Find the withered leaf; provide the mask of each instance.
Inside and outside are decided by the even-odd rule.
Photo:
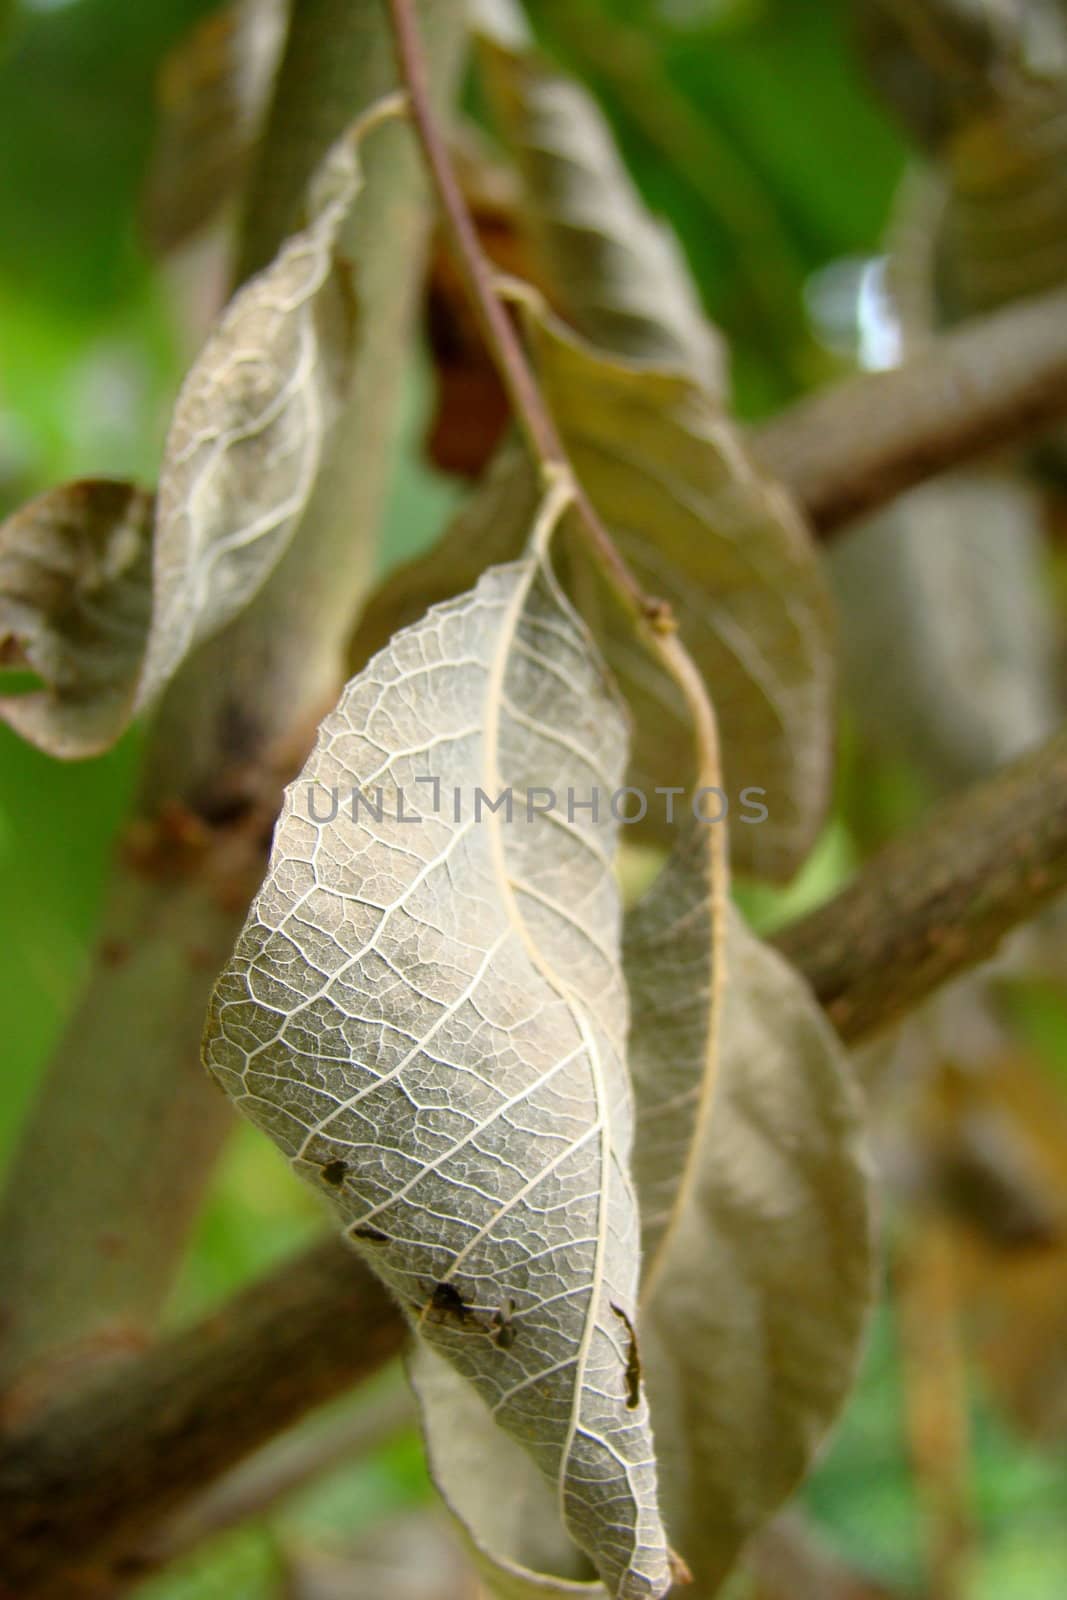
[[[570,1535],[623,1600],[662,1595],[670,1584],[646,1402],[629,1405],[627,1337],[613,1305],[636,1317],[638,1217],[629,1172],[632,1113],[624,1058],[627,1006],[621,966],[619,897],[612,870],[615,820],[569,808],[567,793],[618,787],[626,761],[625,724],[589,638],[548,568],[546,544],[570,497],[557,485],[542,503],[527,552],[397,635],[349,685],[285,803],[266,880],[211,1005],[204,1060],[241,1109],[268,1132],[334,1204],[350,1236],[401,1301],[424,1343],[448,1360],[498,1426],[528,1452],[561,1508]],[[338,787],[344,800],[331,820],[310,795]],[[492,1338],[494,1315],[509,1301],[510,1341]],[[342,1190],[321,1180],[331,1161],[347,1163]],[[514,806],[477,812],[477,790],[494,803],[510,791]],[[547,811],[529,806],[547,788],[557,797]],[[350,803],[354,785],[371,805]],[[387,1237],[368,1244],[368,1224]]]
[[[840,600],[843,676],[862,738],[874,748],[912,761],[935,787],[947,789],[980,777],[1052,733],[1062,719],[1056,618],[1045,585],[1039,506],[1026,486],[998,473],[957,473],[912,492],[856,530],[831,553],[830,569]]]
[[[340,238],[363,186],[358,149],[362,137],[397,108],[393,99],[372,107],[328,153],[311,186],[308,223],[285,242],[274,261],[235,294],[180,390],[166,444],[150,538],[151,501],[136,489],[116,484],[65,486],[22,509],[0,528],[0,616],[5,630],[45,680],[44,692],[2,699],[3,716],[43,749],[70,759],[91,755],[111,745],[132,717],[155,699],[191,650],[230,621],[254,596],[286,550],[313,492],[330,427],[348,386],[353,308],[346,293]]]
[[[623,954],[631,1005],[630,1061],[640,1138],[636,1141],[633,1162],[641,1212],[643,1269],[642,1296],[646,1299],[669,1252],[672,1234],[695,1178],[715,1084],[725,960],[726,871],[723,858],[725,837],[721,826],[697,823],[690,817],[679,822],[675,847],[656,881],[625,919]]]
[[[131,684],[139,668],[148,624],[153,498],[130,484],[108,480],[85,480],[58,487],[29,502],[0,525],[0,652],[23,662],[42,680],[40,689],[0,698],[0,716],[23,737],[61,757],[76,757],[104,749],[112,743],[127,719]]]
[[[811,536],[784,491],[762,479],[746,456],[732,426],[705,390],[683,375],[609,357],[587,345],[548,313],[531,308],[528,320],[544,389],[576,473],[646,593],[670,604],[681,635],[712,695],[720,731],[726,787],[735,800],[742,788],[760,788],[769,816],[760,824],[740,824],[730,833],[734,866],[772,878],[787,878],[801,864],[823,820],[830,780],[834,689],[833,630],[828,597]],[[602,628],[590,620],[634,714],[633,782],[647,792],[676,783],[689,762],[689,719],[669,676],[634,649],[632,629]]]
[[[159,488],[154,561],[152,626],[136,698],[138,710],[153,699],[191,648],[226,624],[256,593],[286,549],[314,488],[328,432],[340,408],[348,380],[352,307],[346,294],[346,275],[338,257],[341,234],[364,181],[358,151],[360,139],[395,107],[386,101],[368,111],[329,151],[313,180],[309,199],[310,221],[283,245],[275,260],[237,293],[191,369],[179,394],[165,449]]]
[[[716,1094],[695,1182],[640,1320],[644,1374],[661,1449],[662,1497],[668,1532],[693,1571],[697,1594],[714,1594],[748,1539],[779,1508],[804,1475],[851,1389],[871,1298],[872,1266],[869,1173],[863,1142],[862,1108],[843,1049],[807,987],[779,956],[752,937],[735,914],[727,938],[728,970]]]
[[[660,1464],[663,1513],[668,1535],[689,1565],[700,1600],[716,1594],[747,1540],[771,1517],[802,1477],[851,1386],[871,1295],[871,1255],[867,1166],[861,1142],[861,1113],[840,1046],[803,982],[734,918],[729,926],[729,969],[713,1115],[703,1128],[697,1171],[659,1269],[650,1279],[638,1326],[642,1382],[649,1395]],[[605,1600],[605,1589],[586,1575],[560,1524],[558,1510],[511,1441],[495,1436],[485,1407],[440,1360],[419,1351],[416,1383],[431,1471],[467,1537],[484,1583],[501,1600],[580,1596]],[[639,1093],[637,1137],[653,1104]]]
[[[528,226],[537,256],[536,278],[555,308],[587,338],[606,349],[686,371],[712,393],[721,396],[726,384],[722,341],[704,315],[679,247],[670,229],[649,215],[616,149],[610,128],[591,95],[579,84],[551,69],[534,48],[520,7],[511,0],[477,0],[473,10],[477,55],[496,118],[523,177],[526,200],[518,219]]]
[[[286,15],[284,0],[233,0],[199,21],[165,59],[159,80],[156,139],[141,205],[142,222],[150,244],[159,252],[173,249],[205,224],[241,183],[264,116],[268,94],[282,44]]]

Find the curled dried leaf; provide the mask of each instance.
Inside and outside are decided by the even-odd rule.
[[[731,425],[707,391],[683,375],[607,356],[583,342],[550,314],[531,303],[528,322],[544,390],[575,471],[645,592],[668,604],[682,639],[714,698],[728,790],[759,789],[769,814],[759,825],[739,825],[730,835],[734,866],[772,878],[788,878],[803,860],[823,820],[830,782],[834,690],[833,629],[828,594],[810,534],[784,491],[758,476]],[[592,585],[581,573],[590,560],[575,546],[574,590],[631,707],[636,727],[632,781],[648,793],[677,783],[690,764],[690,717],[675,683],[610,615],[598,622]]]
[[[729,931],[730,984],[726,992],[715,1108],[702,1130],[695,1179],[688,1187],[659,1272],[648,1282],[638,1326],[642,1386],[647,1388],[660,1458],[664,1520],[672,1543],[682,1552],[699,1597],[715,1595],[748,1539],[773,1515],[806,1471],[851,1387],[871,1293],[869,1188],[858,1101],[840,1045],[802,980],[733,919]],[[552,1503],[511,1441],[494,1437],[487,1410],[444,1364],[420,1352],[413,1369],[431,1471],[466,1536],[483,1581],[502,1600],[574,1597],[604,1600],[604,1587],[584,1576]],[[661,1107],[637,1082],[637,1141]],[[695,1076],[706,1070],[700,1047],[689,1056]]]
[[[18,660],[40,677],[42,687],[0,699],[0,716],[23,737],[63,758],[97,753],[112,744],[127,721],[131,685],[139,669],[148,622],[153,498],[130,484],[108,480],[86,480],[61,486],[28,503],[0,525],[0,659]]]
[[[716,1095],[694,1182],[640,1322],[644,1371],[661,1452],[662,1495],[667,1529],[692,1570],[699,1595],[715,1593],[747,1540],[781,1505],[804,1475],[852,1386],[871,1299],[872,1273],[869,1171],[863,1143],[862,1109],[843,1049],[804,982],[780,957],[757,941],[734,916],[727,940],[728,971]]]
[[[172,250],[205,224],[241,183],[262,124],[268,95],[283,40],[286,11],[284,0],[232,0],[197,23],[166,58],[159,78],[156,140],[142,202],[142,222],[151,245],[158,251]]]
[[[945,789],[977,779],[1050,735],[1063,719],[1059,687],[1057,622],[1045,588],[1039,506],[1026,485],[993,473],[957,473],[910,493],[856,531],[831,553],[830,568],[841,603],[844,679],[863,738],[876,747],[914,762],[934,787]]]
[[[252,599],[288,548],[315,487],[333,420],[347,391],[351,369],[353,310],[346,288],[342,237],[363,186],[359,144],[398,104],[391,98],[371,108],[330,151],[312,181],[308,223],[285,242],[274,261],[236,293],[194,364],[180,390],[166,444],[151,536],[152,500],[127,484],[76,484],[57,489],[14,515],[0,529],[0,619],[47,684],[44,693],[0,699],[4,717],[41,748],[70,759],[94,754],[112,744],[132,717],[156,698],[192,649],[222,628]]]
[[[396,105],[388,100],[373,108],[331,148],[311,183],[308,224],[284,243],[275,260],[237,293],[191,369],[179,394],[165,449],[159,488],[154,562],[152,626],[134,708],[151,702],[192,647],[224,626],[254,596],[286,549],[314,489],[329,429],[339,413],[349,378],[353,314],[340,247],[342,231],[364,182],[358,144]]]
[[[543,503],[528,552],[397,635],[354,681],[322,726],[316,751],[287,797],[266,880],[211,1005],[204,1059],[239,1107],[274,1137],[302,1174],[321,1187],[328,1163],[345,1162],[343,1186],[325,1185],[350,1237],[397,1295],[422,1340],[448,1360],[505,1433],[520,1443],[551,1488],[570,1535],[622,1599],[664,1594],[670,1572],[656,1505],[655,1466],[645,1400],[631,1406],[626,1334],[613,1305],[636,1317],[639,1224],[629,1173],[632,1110],[624,1060],[626,1017],[612,816],[572,808],[568,796],[619,785],[626,760],[625,724],[590,640],[548,569],[545,545],[570,497],[556,488]],[[337,812],[310,793],[341,791]]]
[[[498,123],[522,173],[527,202],[518,217],[529,229],[538,264],[537,278],[554,306],[587,338],[606,349],[686,371],[712,394],[721,396],[726,385],[722,342],[704,315],[678,243],[668,228],[649,215],[618,153],[610,128],[591,95],[579,84],[552,70],[534,48],[520,8],[513,0],[476,0],[473,10],[478,59]]]

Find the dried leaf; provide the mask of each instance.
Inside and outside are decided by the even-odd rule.
[[[486,468],[511,426],[510,404],[443,228],[438,226],[427,275],[424,316],[427,341],[437,385],[434,413],[427,427],[426,450],[430,461],[441,470],[476,480]],[[453,164],[483,253],[497,270],[509,276],[538,282],[522,223],[522,192],[512,168],[503,166],[487,151],[483,137],[472,126],[460,124],[452,143]]]
[[[142,203],[142,222],[151,246],[161,252],[173,249],[210,220],[218,208],[240,185],[259,134],[284,35],[286,8],[284,0],[234,0],[198,22],[164,61],[158,86],[158,121],[155,144]]]
[[[718,407],[687,378],[602,356],[544,311],[530,315],[545,390],[579,478],[647,592],[671,603],[682,636],[712,694],[721,735],[726,788],[735,805],[743,787],[762,788],[769,817],[760,823],[740,821],[730,839],[735,866],[774,878],[789,876],[803,859],[822,821],[830,780],[834,680],[832,622],[825,584],[810,536],[784,493],[759,479]],[[520,544],[522,524],[507,507],[522,505],[520,478],[531,471],[518,454],[508,453],[433,550],[390,576],[370,601],[350,649],[350,666],[357,670],[397,626],[471,583],[485,562],[513,557]],[[636,730],[630,781],[652,799],[656,788],[684,784],[692,761],[690,714],[671,678],[637,640],[628,618],[611,604],[580,541],[571,540],[567,587],[595,633],[633,713]],[[644,829],[673,844],[676,829],[662,824],[666,808],[651,802]]]
[[[958,474],[905,495],[888,510],[856,530],[831,553],[830,568],[839,595],[845,684],[863,737],[878,748],[911,759],[934,785],[944,789],[975,780],[1052,733],[1062,718],[1058,685],[1058,627],[1045,587],[1042,538],[1036,501],[1024,485],[994,474]]]
[[[24,663],[42,679],[43,688],[0,699],[0,715],[18,734],[64,758],[103,749],[114,741],[128,717],[130,688],[139,668],[148,623],[152,498],[131,485],[106,479],[61,485],[25,505],[0,525],[0,661]]]
[[[1067,281],[1067,114],[1067,79],[1037,87],[1031,82],[958,132],[945,151],[946,204],[938,242],[938,287],[946,321],[998,308],[1010,301],[1057,287]]]
[[[939,149],[959,125],[973,119],[1009,77],[1019,81],[1019,69],[1029,75],[1028,57],[1034,19],[1041,12],[1046,27],[1059,0],[1025,0],[1025,4],[987,4],[985,0],[927,0],[921,7],[910,0],[857,0],[858,31],[872,79],[914,135],[932,149]]]
[[[285,243],[272,263],[237,293],[194,364],[181,389],[166,444],[158,498],[152,627],[135,707],[151,702],[189,650],[225,625],[256,593],[286,549],[314,488],[328,432],[341,407],[349,375],[351,309],[338,256],[341,234],[364,181],[357,148],[362,137],[395,107],[388,100],[371,109],[330,150],[312,181],[308,224]]]
[[[672,1227],[689,1198],[709,1108],[719,1021],[726,870],[724,829],[696,822],[688,812],[677,820],[674,851],[646,896],[626,918],[623,946],[624,973],[632,1003],[629,1054],[641,1134],[633,1157],[642,1210],[643,1294],[647,1295],[668,1248]],[[431,1468],[492,1593],[507,1600],[546,1595],[605,1594],[602,1586],[582,1582],[585,1566],[563,1528],[556,1503],[510,1440],[498,1436],[488,1410],[446,1364],[422,1351],[413,1363],[413,1381],[420,1400]],[[664,658],[677,680],[691,719],[692,752],[688,770],[681,775],[689,785],[720,782],[714,717],[690,664],[671,647]],[[641,1404],[642,1360],[633,1320],[623,1306],[611,1304],[625,1340],[627,1400],[632,1408]],[[486,1483],[506,1485],[505,1493],[486,1494]],[[478,524],[469,543],[478,549]]]
[[[272,263],[237,292],[182,385],[167,439],[156,506],[150,583],[146,549],[150,501],[136,490],[117,484],[64,486],[23,509],[1,527],[0,624],[24,649],[49,686],[43,694],[0,700],[5,718],[45,750],[70,758],[92,755],[111,745],[131,718],[159,694],[191,649],[225,626],[254,596],[286,550],[313,491],[331,424],[344,397],[351,368],[351,314],[338,252],[363,180],[357,148],[364,135],[397,108],[387,99],[366,113],[329,152],[312,183],[309,223],[285,243]]]
[[[538,505],[539,493],[536,474],[522,448],[505,448],[491,465],[469,501],[460,508],[437,543],[429,551],[394,569],[370,596],[349,648],[349,673],[360,671],[375,654],[386,646],[395,632],[417,620],[430,608],[474,586],[485,567],[517,558],[522,549]]]
[[[697,1595],[713,1594],[747,1540],[787,1498],[806,1472],[852,1385],[872,1290],[868,1171],[862,1147],[862,1110],[841,1045],[800,977],[734,919],[730,924],[718,1084],[698,1178],[640,1325],[645,1376],[660,1451],[663,1513],[671,1538],[693,1571]]]
[[[833,642],[829,604],[816,552],[802,520],[782,490],[762,480],[747,458],[731,425],[705,390],[681,375],[617,361],[590,348],[548,314],[530,315],[530,326],[544,390],[578,476],[646,592],[670,604],[685,643],[715,701],[728,791],[736,800],[742,788],[762,788],[769,818],[731,831],[735,866],[772,878],[787,878],[803,860],[823,819],[830,779],[833,708]],[[634,649],[632,629],[598,628],[591,610],[588,615],[633,712],[636,730],[632,781],[651,795],[657,787],[676,784],[689,759],[690,721],[669,676]],[[589,587],[576,575],[584,609]]]
[[[625,726],[589,640],[549,571],[544,550],[568,497],[557,488],[544,501],[525,557],[485,573],[476,587],[403,632],[348,687],[283,808],[266,881],[211,1005],[205,1061],[237,1103],[333,1202],[350,1238],[398,1296],[422,1339],[448,1359],[534,1460],[560,1502],[569,1531],[619,1597],[661,1596],[669,1584],[646,1403],[627,1391],[628,1344],[618,1311],[636,1317],[638,1218],[630,1180],[631,1106],[623,1053],[628,1009],[620,962],[613,819],[566,807],[565,796],[620,784],[626,756]],[[371,802],[316,823],[311,791],[336,785]],[[516,810],[475,811],[478,789],[495,802],[510,789]],[[531,804],[545,786],[559,798],[550,813]]]
[[[746,1541],[785,1500],[808,1467],[851,1386],[872,1286],[867,1170],[860,1144],[861,1113],[840,1045],[802,981],[735,918],[730,924],[728,984],[716,1100],[701,1140],[699,1170],[640,1318],[641,1358],[661,1463],[662,1500],[668,1533],[691,1569],[700,1600],[715,1593]],[[602,1585],[584,1582],[552,1502],[509,1440],[494,1437],[486,1409],[441,1361],[420,1350],[415,1375],[431,1471],[464,1530],[490,1592],[506,1600],[575,1596],[604,1600]],[[637,1145],[654,1104],[639,1093]]]
[[[651,1292],[695,1176],[712,1097],[718,1048],[725,939],[726,876],[723,829],[686,819],[678,827],[675,847],[656,881],[625,920],[623,954],[631,1006],[629,1055],[639,1133],[632,1159],[642,1221],[643,1299]],[[714,786],[714,762],[708,762],[700,777]]]
[[[1067,148],[1067,13],[1059,0],[1026,0],[1026,4],[987,5],[971,0],[942,0],[922,8],[894,0],[864,0],[862,11],[869,59],[878,85],[937,159],[931,171],[941,197],[935,215],[926,194],[910,179],[904,188],[899,235],[894,241],[893,275],[905,292],[905,309],[910,311],[908,288],[914,279],[927,277],[928,313],[912,331],[930,332],[933,326],[994,309],[1021,297],[1058,286],[1067,276],[1067,182],[1064,177]]]
[[[691,804],[674,819],[674,847],[656,879],[624,918],[623,961],[631,1008],[628,1060],[634,1088],[637,1129],[633,1165],[642,1223],[642,1303],[650,1299],[698,1174],[716,1076],[722,1008],[728,896],[727,834],[722,825],[698,821]],[[715,716],[688,660],[671,651],[663,662],[673,673],[688,715],[691,746],[690,770],[679,775],[689,794],[722,786]]]
[[[654,885],[626,920],[623,948],[625,975],[631,998],[630,1068],[638,1095],[649,1099],[642,1142],[634,1151],[635,1176],[642,1199],[642,1254],[646,1265],[659,1251],[670,1225],[709,1094],[716,1043],[716,999],[721,982],[722,910],[726,896],[725,830],[717,825],[690,823],[689,799],[683,796],[672,831],[673,849]],[[508,450],[497,459],[477,494],[458,514],[440,542],[424,556],[395,570],[369,601],[349,654],[354,672],[387,643],[392,634],[456,591],[475,582],[485,566],[515,555],[536,503],[536,479],[522,451]],[[688,711],[692,747],[677,778],[690,797],[699,787],[718,788],[722,783],[716,733],[708,713]],[[635,641],[634,652],[648,653]]]
[[[723,344],[705,317],[674,234],[650,216],[618,154],[610,128],[592,97],[577,83],[551,70],[533,48],[521,9],[511,0],[474,0],[475,37],[482,73],[501,129],[521,170],[528,198],[519,218],[528,225],[538,260],[537,278],[560,313],[591,341],[620,354],[683,370],[717,397],[726,387]]]
[[[409,1371],[420,1409],[428,1465],[434,1482],[458,1527],[485,1588],[497,1600],[608,1600],[608,1592],[568,1537],[560,1517],[558,1501],[523,1450],[495,1426],[490,1409],[446,1361],[420,1343],[410,1354]]]

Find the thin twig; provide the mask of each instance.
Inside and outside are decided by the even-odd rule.
[[[573,479],[575,505],[584,531],[614,589],[635,618],[654,619],[658,628],[665,627],[670,608],[644,592],[571,470],[565,450],[517,332],[498,293],[493,269],[484,255],[445,140],[437,122],[427,88],[426,58],[412,0],[388,0],[401,79],[409,94],[412,118],[439,202],[447,233],[490,353],[531,452],[543,470],[553,474],[565,469]]]
[[[440,204],[443,219],[472,304],[512,404],[515,416],[526,436],[533,455],[542,463],[565,463],[567,458],[552,418],[544,404],[517,333],[495,291],[492,270],[483,253],[448,150],[436,120],[429,95],[427,66],[412,0],[388,0],[401,78],[410,98],[411,114]]]

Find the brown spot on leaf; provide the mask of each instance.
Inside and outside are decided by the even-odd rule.
[[[490,1337],[499,1349],[510,1349],[515,1342],[516,1332],[514,1324],[515,1300],[506,1297],[490,1318]]]
[[[627,1408],[632,1410],[638,1406],[640,1399],[641,1368],[635,1331],[628,1314],[621,1308],[612,1302],[611,1308],[615,1315],[624,1323],[628,1337],[628,1349],[625,1373],[627,1393],[626,1402]]]
[[[469,1309],[461,1294],[451,1282],[441,1281],[434,1286],[430,1303],[433,1310],[446,1315],[454,1315],[461,1318],[465,1317]]]

